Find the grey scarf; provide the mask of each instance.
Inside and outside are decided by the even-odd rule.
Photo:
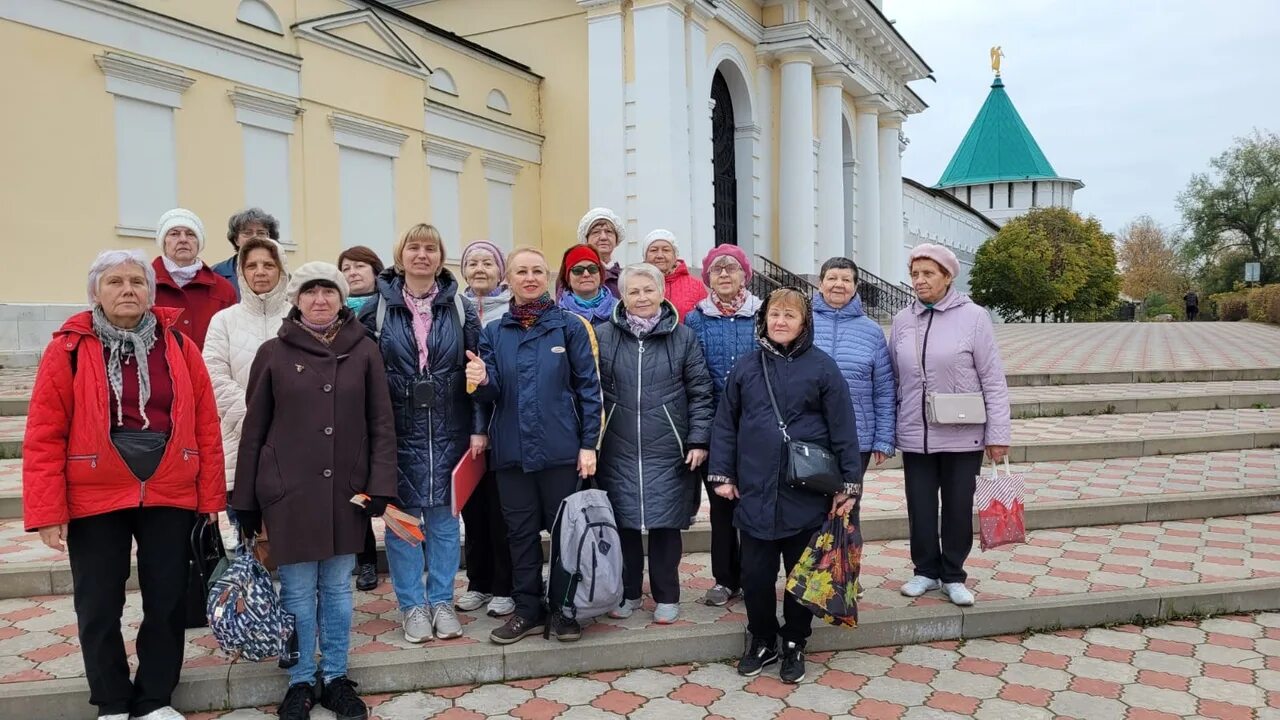
[[[139,324],[130,331],[116,327],[107,319],[100,305],[93,308],[93,330],[108,351],[107,374],[110,386],[117,402],[117,426],[123,426],[122,392],[123,388],[122,363],[132,356],[136,360],[139,388],[139,410],[144,422],[143,429],[148,429],[149,423],[145,409],[151,393],[148,365],[148,354],[157,340],[157,320],[152,312],[145,312]]]

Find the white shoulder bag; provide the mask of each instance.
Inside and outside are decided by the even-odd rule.
[[[916,343],[917,355],[925,397],[926,422],[933,424],[986,424],[985,400],[982,393],[936,393],[929,390],[923,352],[923,334],[920,323],[916,324]]]

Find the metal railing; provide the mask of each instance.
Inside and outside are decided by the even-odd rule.
[[[914,298],[910,291],[886,281],[860,268],[859,273],[858,291],[866,315],[881,321],[890,321],[896,313],[910,304]],[[814,295],[818,289],[812,281],[777,264],[767,258],[757,255],[753,268],[754,272],[750,288],[751,292],[762,298],[774,290],[783,287],[789,287]]]

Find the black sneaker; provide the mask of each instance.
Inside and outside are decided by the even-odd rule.
[[[278,717],[282,720],[310,720],[310,710],[315,703],[314,688],[310,683],[298,683],[289,686],[286,694],[278,709]]]
[[[782,660],[780,670],[780,678],[784,683],[797,684],[803,681],[806,675],[806,664],[803,646],[791,641],[784,641],[782,648]]]
[[[370,591],[376,588],[379,582],[378,577],[377,568],[375,564],[369,563],[360,565],[357,577],[356,586],[357,590],[362,591]]]
[[[512,644],[528,636],[541,633],[544,629],[544,623],[529,620],[517,614],[512,616],[505,624],[491,632],[490,639],[494,643],[502,645]]]
[[[554,612],[551,618],[551,629],[559,642],[571,642],[579,640],[582,635],[582,630],[580,625],[577,620],[569,618],[558,612]]]
[[[323,707],[333,712],[338,720],[368,720],[368,710],[365,704],[358,696],[355,690],[356,684],[343,675],[323,684],[320,703]]]
[[[748,677],[753,677],[759,674],[764,667],[776,663],[779,657],[776,646],[773,641],[760,638],[753,638],[751,646],[739,661],[737,668],[739,674]]]

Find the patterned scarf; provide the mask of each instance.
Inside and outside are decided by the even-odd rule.
[[[745,303],[747,298],[747,292],[745,287],[738,291],[737,295],[727,304],[721,301],[718,295],[712,293],[711,297],[714,304],[721,313],[723,317],[731,317],[735,316]]]
[[[107,372],[110,387],[117,401],[117,426],[123,426],[122,392],[123,388],[122,363],[132,356],[136,361],[139,387],[139,410],[143,420],[143,430],[148,429],[149,423],[145,409],[151,393],[148,365],[148,355],[157,340],[157,323],[155,315],[148,310],[135,328],[127,330],[116,327],[107,318],[100,305],[95,305],[92,316],[92,325],[96,335],[108,351]]]
[[[403,289],[403,298],[411,313],[415,338],[418,346],[419,362],[419,371],[427,370],[429,358],[429,337],[433,322],[433,305],[440,291],[440,286],[438,282],[423,296],[419,297],[412,294],[406,284]]]
[[[331,344],[345,323],[340,313],[329,323],[325,325],[316,325],[309,322],[300,316],[295,319],[296,324],[317,340],[327,347]]]
[[[512,299],[510,313],[525,329],[531,328],[545,312],[555,306],[555,302],[549,292],[544,292],[540,297],[526,304],[517,304],[515,298]]]
[[[634,335],[638,338],[643,338],[653,331],[659,322],[662,316],[661,309],[659,312],[648,318],[637,317],[629,312],[625,312],[625,318],[629,328]]]

